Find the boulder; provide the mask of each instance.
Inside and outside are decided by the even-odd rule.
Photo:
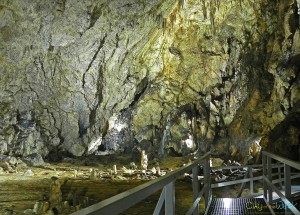
[[[24,210],[23,214],[26,215],[34,215],[33,209],[28,209]]]
[[[34,153],[32,154],[31,154],[23,158],[24,162],[27,163],[28,166],[40,167],[45,165],[45,163],[42,156],[40,154]]]

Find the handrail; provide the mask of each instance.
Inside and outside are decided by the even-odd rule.
[[[287,158],[277,155],[273,154],[269,152],[263,151],[262,154],[267,156],[280,162],[288,165],[289,166],[294,168],[300,170],[300,162],[297,162]]]
[[[263,177],[261,176],[253,177],[253,173],[252,172],[253,168],[261,168],[264,166],[261,164],[252,164],[254,165],[250,165],[230,166],[223,166],[211,167],[211,170],[215,170],[234,169],[247,169],[247,173],[246,172],[245,177],[242,179],[236,179],[236,180],[214,183],[211,184],[211,188],[215,188],[233,185],[242,183],[238,197],[241,195],[245,185],[245,183],[250,182],[250,191],[252,196],[254,193],[254,191],[253,182],[259,180],[263,179]],[[284,165],[282,164],[272,164],[271,168],[277,168],[284,167]],[[278,180],[273,180],[272,183],[278,183],[282,181],[284,181],[284,179],[276,179]],[[299,173],[298,175],[292,176],[290,177],[292,178],[296,178],[300,177]],[[275,176],[276,176],[280,174],[282,173],[276,173],[272,175]],[[248,172],[250,176],[251,177],[247,178],[247,174]]]
[[[246,182],[250,182],[250,187],[251,195],[253,192],[253,181],[260,180],[262,179],[262,176],[254,177],[253,176],[253,168],[261,168],[264,166],[261,164],[255,164],[251,165],[242,165],[236,166],[238,165],[232,166],[221,166],[211,167],[211,170],[215,170],[234,169],[247,169],[247,171],[244,177],[244,179],[239,179],[231,181],[215,183],[214,182],[211,186],[211,188],[215,188],[220,187],[232,185],[242,183],[238,197],[241,195],[244,188]],[[274,164],[273,163],[272,168],[277,168],[284,167],[284,165],[280,164]],[[249,173],[250,178],[247,178],[247,177]],[[282,181],[279,180],[277,183]],[[278,172],[279,177],[281,177],[279,174]]]
[[[85,208],[79,211],[72,213],[72,215],[87,215],[108,214],[112,215],[114,214],[118,214],[143,200],[160,189],[164,188],[163,192],[167,192],[168,188],[173,189],[170,185],[174,185],[174,181],[180,176],[189,171],[198,167],[199,164],[209,157],[211,153],[209,151],[198,159],[192,163],[171,172],[163,176],[143,184],[104,200],[100,202]],[[197,190],[197,196],[194,195],[194,199],[197,200],[199,192]],[[172,208],[169,209],[172,211]],[[195,184],[199,182],[197,181]],[[210,188],[210,186],[207,187]]]
[[[263,165],[261,164],[256,164],[252,165],[243,165],[237,166],[239,165],[231,166],[219,166],[211,167],[212,170],[227,169],[238,169],[251,167],[254,168],[259,167],[263,167]],[[278,166],[280,166],[279,164]],[[283,166],[282,164],[281,166]]]
[[[221,187],[228,186],[236,184],[239,184],[245,182],[249,182],[253,180],[254,181],[262,179],[262,176],[258,176],[256,177],[243,179],[239,179],[232,181],[220,182],[211,184],[212,189],[213,188],[217,188]]]
[[[299,215],[300,213],[298,209],[288,200],[284,194],[282,194],[278,188],[272,184],[272,182],[265,176],[263,176],[264,179],[267,183],[278,195],[284,202],[287,206],[294,214],[298,214]]]
[[[273,154],[269,152],[264,151],[262,152],[263,174],[263,178],[264,198],[269,201],[268,202],[270,205],[273,201],[273,191],[275,191],[280,198],[286,204],[287,208],[293,212],[295,214],[296,214],[300,215],[300,211],[295,208],[293,204],[289,200],[291,196],[291,167],[295,168],[299,170],[300,170],[300,162],[297,162],[284,157]],[[285,194],[282,194],[278,188],[272,184],[272,169],[270,168],[272,164],[272,159],[282,162],[284,165],[284,178],[285,190]]]

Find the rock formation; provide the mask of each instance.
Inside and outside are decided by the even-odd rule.
[[[182,155],[207,151],[213,149],[218,155],[231,156],[240,159],[249,154],[249,148],[258,140],[263,149],[267,149],[300,159],[299,140],[299,128],[300,88],[299,69],[300,55],[299,2],[294,0],[271,1],[267,0],[153,0],[149,1],[129,0],[96,1],[64,0],[46,1],[0,0],[0,154],[23,156],[38,154],[47,159],[58,160],[65,154],[79,156],[96,153],[100,151],[130,153],[136,149],[146,150],[140,144],[146,141],[152,152],[147,152],[149,157],[158,155],[160,151]],[[169,137],[162,142],[165,133]]]
[[[50,207],[51,209],[56,208],[56,210],[61,210],[62,204],[62,196],[61,185],[58,179],[58,178],[53,176],[51,179],[52,179],[52,181],[50,185],[50,190],[49,197]]]

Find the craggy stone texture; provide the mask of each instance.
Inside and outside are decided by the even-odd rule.
[[[156,36],[156,44],[164,43],[160,46],[152,45],[161,49],[156,65],[161,65],[160,72],[146,95],[138,102],[133,123],[135,131],[139,133],[144,132],[146,138],[150,138],[145,127],[151,124],[164,129],[168,121],[173,125],[170,132],[171,139],[164,143],[164,147],[174,149],[180,153],[185,153],[187,134],[192,134],[195,146],[200,153],[212,148],[219,155],[229,155],[234,158],[247,161],[248,156],[254,157],[257,150],[256,143],[262,141],[265,148],[271,147],[272,142],[267,141],[269,133],[289,115],[294,116],[299,113],[299,42],[299,19],[297,11],[297,4],[293,1],[245,1],[185,1],[175,5],[171,13],[166,20],[165,27],[160,36]],[[295,132],[294,139],[299,140],[299,135]],[[179,122],[181,129],[174,129]],[[295,129],[299,131],[299,123]],[[298,142],[293,144],[299,148]],[[282,149],[275,152],[283,153]],[[146,59],[151,54],[145,54]],[[181,118],[187,118],[184,123]],[[162,131],[158,136],[163,136]]]
[[[162,156],[167,153],[183,155],[195,152],[201,153],[212,148],[217,154],[242,159],[248,155],[253,157],[256,149],[250,148],[258,142],[265,148],[288,154],[273,147],[274,128],[278,130],[283,122],[286,128],[293,124],[289,131],[293,136],[292,146],[299,149],[299,116],[300,87],[299,82],[300,40],[298,4],[292,0],[271,1],[267,0],[178,0],[156,0],[150,1],[130,0],[96,1],[62,0],[48,1],[0,0],[0,153],[26,156],[37,153],[52,159],[57,159],[65,153],[77,156],[105,151],[127,152],[145,150],[145,142],[151,149],[151,153]]]
[[[166,1],[150,1],[146,4],[142,1],[68,1],[64,0],[52,1],[0,1],[0,38],[1,46],[0,67],[1,129],[1,145],[0,149],[2,153],[13,153],[24,155],[37,152],[43,155],[56,154],[60,151],[67,151],[74,155],[79,156],[94,150],[96,141],[105,135],[108,120],[130,106],[134,100],[135,94],[139,94],[147,73],[135,65],[135,60],[153,33],[157,29],[159,18],[174,3]]]

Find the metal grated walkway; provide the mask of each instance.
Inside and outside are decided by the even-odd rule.
[[[272,214],[265,201],[263,198],[213,198],[211,201],[210,205],[207,212],[206,211],[206,215],[268,215]]]

